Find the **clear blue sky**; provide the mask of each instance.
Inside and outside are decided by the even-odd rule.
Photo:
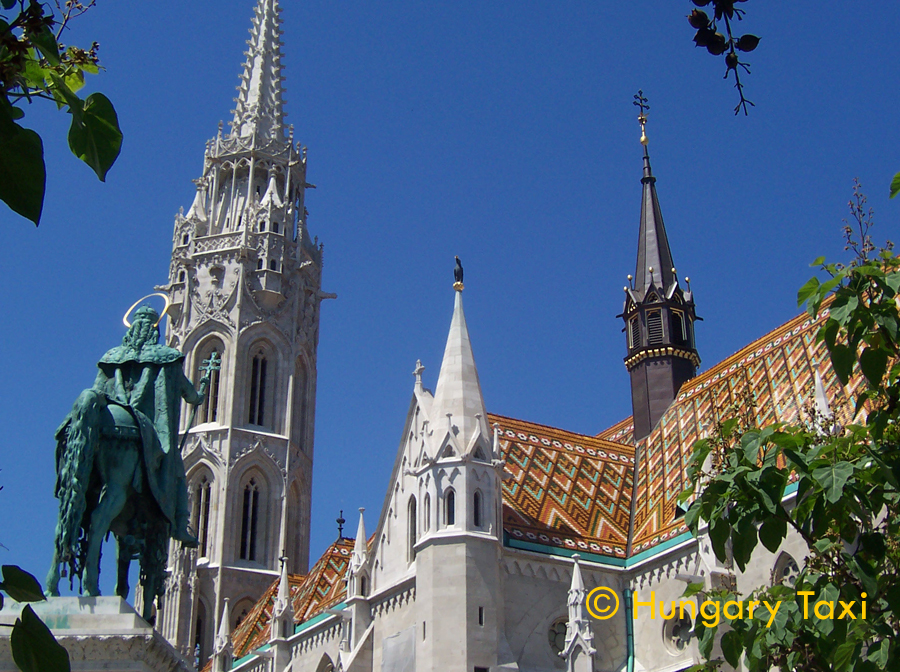
[[[337,536],[334,520],[343,508],[352,531],[359,505],[377,518],[412,392],[414,362],[423,359],[426,385],[433,388],[451,315],[453,254],[461,256],[466,268],[466,313],[488,411],[592,434],[631,414],[619,313],[625,276],[634,270],[640,199],[641,149],[632,95],[641,87],[650,99],[650,152],[678,274],[690,277],[701,317],[696,336],[704,370],[796,313],[796,289],[812,274],[807,265],[815,256],[843,257],[840,228],[854,177],[860,177],[877,215],[877,238],[896,237],[899,203],[887,200],[888,183],[900,166],[898,106],[900,8],[894,3],[746,3],[745,29],[763,37],[745,84],[755,106],[748,117],[732,115],[737,93],[723,79],[724,63],[692,46],[688,0],[616,3],[349,2],[283,0],[287,117],[309,149],[309,229],[325,243],[324,290],[340,295],[323,306],[319,353],[311,561]],[[84,46],[97,39],[105,71],[88,83],[114,100],[125,136],[121,157],[103,185],[64,145],[68,117],[40,104],[27,110],[26,123],[44,135],[49,175],[43,222],[38,230],[0,205],[6,283],[0,327],[0,425],[0,563],[20,564],[43,578],[49,562],[55,520],[53,434],[79,392],[93,382],[98,356],[121,341],[123,310],[167,278],[174,214],[191,203],[206,142],[230,116],[254,0],[194,0],[173,4],[100,1],[63,41]],[[109,586],[112,557],[107,557],[104,585]]]

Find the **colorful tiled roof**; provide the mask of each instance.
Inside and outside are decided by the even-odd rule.
[[[817,331],[828,314],[826,308],[815,322],[806,314],[797,317],[752,343],[717,365],[684,384],[677,398],[663,416],[655,429],[638,447],[635,519],[632,553],[638,554],[688,530],[676,514],[677,496],[689,486],[686,469],[695,441],[708,435],[718,422],[735,407],[751,412],[758,427],[778,422],[795,422],[802,419],[801,411],[814,397],[815,371],[820,372],[828,399],[833,401],[851,401],[861,381],[857,376],[844,389],[831,369],[827,351],[816,339]],[[845,406],[840,422],[848,420],[849,404]]]
[[[634,439],[633,432],[634,428],[632,416],[629,416],[596,435],[598,438],[618,443],[634,445]]]
[[[503,481],[503,528],[511,538],[543,545],[619,558],[625,558],[633,486],[634,454],[633,447],[520,420],[489,414],[489,421],[500,426],[500,449],[511,477]]]
[[[346,587],[343,581],[354,545],[355,539],[341,538],[329,547],[307,575],[289,575],[290,594],[293,602],[295,623],[303,623],[342,601],[346,595]],[[235,659],[241,658],[268,642],[275,598],[278,590],[279,579],[275,579],[244,620],[232,635]]]

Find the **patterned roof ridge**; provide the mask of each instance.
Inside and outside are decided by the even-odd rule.
[[[595,435],[597,438],[612,441],[624,443],[630,445],[634,445],[633,432],[633,416],[629,416]]]
[[[850,420],[852,401],[863,378],[857,373],[844,388],[832,370],[827,349],[816,338],[819,327],[830,311],[824,307],[815,321],[805,313],[790,320],[687,383],[646,440],[641,442],[635,480],[635,519],[632,551],[635,555],[688,531],[676,512],[677,497],[688,485],[686,470],[696,441],[706,436],[729,408],[741,404],[754,414],[753,421],[759,426],[802,420],[803,405],[813,400],[816,371],[821,375],[824,388],[829,399],[846,403],[837,421],[844,423]]]
[[[622,444],[605,439],[597,435],[585,434],[571,430],[556,427],[542,423],[514,418],[510,416],[506,416],[496,413],[489,412],[488,417],[491,425],[495,424],[499,424],[503,425],[503,422],[518,423],[532,427],[538,428],[550,433],[559,433],[568,435],[586,440],[590,442],[599,441],[606,443],[613,444],[620,448],[629,448],[628,444]]]
[[[294,607],[294,620],[296,624],[305,622],[327,609],[341,602],[345,597],[345,587],[343,580],[356,539],[342,537],[329,546],[307,575],[288,575],[291,597]],[[235,660],[243,657],[268,642],[275,598],[280,578],[276,578],[256,603],[242,623],[236,628],[232,636]]]
[[[499,424],[500,451],[511,477],[502,483],[504,531],[512,538],[525,542],[571,550],[579,550],[621,559],[625,557],[634,475],[634,447],[535,423],[489,414],[489,422]]]

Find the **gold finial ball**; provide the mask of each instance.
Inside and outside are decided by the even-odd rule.
[[[676,268],[674,267],[672,267],[671,271],[673,274],[677,274]]]
[[[690,278],[686,276],[685,279],[686,282],[689,283],[690,283]]]
[[[462,292],[464,289],[464,284],[461,282],[455,282],[453,285],[454,290],[458,292]]]
[[[652,266],[648,267],[649,272],[652,274],[654,270]]]
[[[627,278],[629,281],[633,280],[633,277],[630,273],[629,275],[628,273]]]
[[[628,287],[626,285],[624,288],[623,286],[623,291],[627,292],[628,291]]]
[[[643,146],[647,146],[649,141],[647,136],[645,132],[642,131],[642,136],[641,134],[640,142]]]

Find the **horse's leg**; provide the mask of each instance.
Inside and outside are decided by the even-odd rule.
[[[131,551],[125,544],[121,538],[116,536],[117,548],[117,568],[118,570],[116,588],[116,594],[124,600],[127,600],[130,589],[128,581],[131,556]]]
[[[85,562],[85,572],[84,587],[88,596],[100,596],[99,586],[100,556],[102,544],[112,522],[118,515],[124,506],[127,497],[125,487],[118,484],[106,483],[103,488],[98,504],[91,517],[90,531],[87,556]]]
[[[45,594],[46,596],[51,597],[59,596],[60,567],[60,563],[56,549],[54,551],[53,558],[53,562],[45,580],[46,585]]]

